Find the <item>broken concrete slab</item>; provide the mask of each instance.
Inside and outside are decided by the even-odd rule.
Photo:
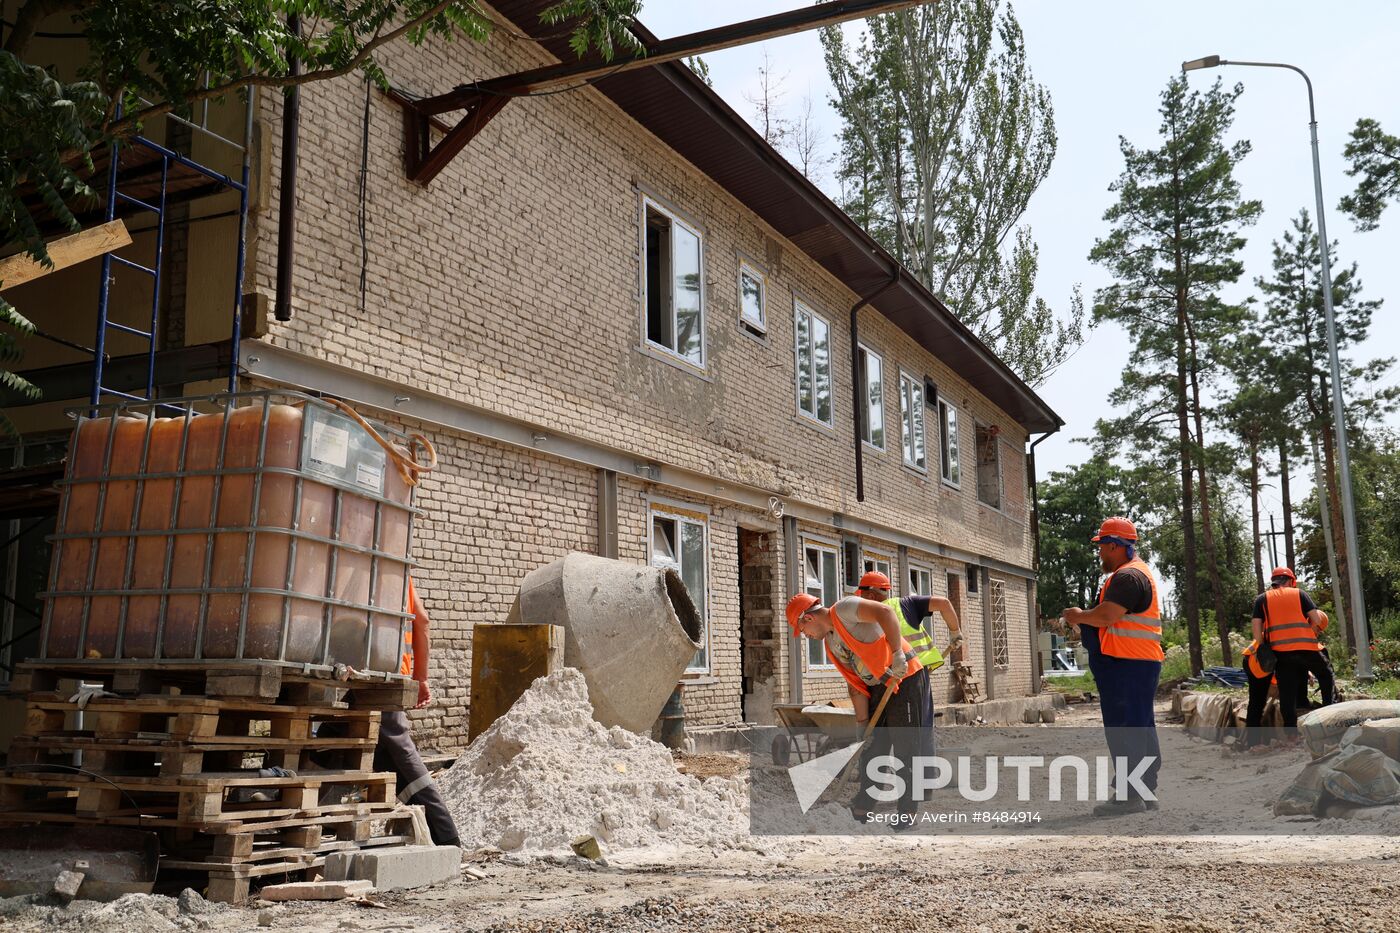
[[[374,891],[374,885],[368,880],[339,880],[337,881],[297,882],[266,886],[258,892],[262,899],[270,901],[314,900],[338,900],[348,897],[358,897]]]
[[[1053,692],[1025,697],[1010,697],[985,701],[974,704],[947,704],[939,708],[944,714],[941,725],[969,725],[979,723],[989,725],[1013,725],[1024,722],[1040,721],[1040,711],[1066,708],[1067,704],[1062,694]],[[1034,720],[1029,718],[1033,711],[1036,715]]]
[[[420,887],[460,877],[461,867],[461,851],[457,846],[399,846],[353,852],[332,853],[327,855],[324,867],[325,879],[333,881],[362,880],[370,883],[380,892]]]

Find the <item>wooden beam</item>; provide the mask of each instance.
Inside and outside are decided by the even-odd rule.
[[[22,253],[0,259],[0,290],[11,288],[131,244],[132,239],[123,221],[118,219],[64,237],[49,243],[48,250],[53,266],[48,268]]]
[[[651,66],[694,55],[706,53],[923,5],[931,0],[832,0],[815,5],[650,43],[643,56],[623,61],[603,61],[595,55],[581,61],[554,65],[490,79],[417,101],[414,106],[422,113],[432,115],[459,109],[485,94],[519,95]]]

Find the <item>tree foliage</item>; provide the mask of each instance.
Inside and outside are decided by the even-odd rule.
[[[1098,586],[1102,573],[1096,549],[1089,541],[1105,517],[1124,513],[1126,509],[1124,494],[1125,472],[1103,454],[1097,454],[1085,462],[1068,470],[1055,472],[1040,486],[1038,507],[1040,572],[1036,586],[1041,617],[1058,616],[1066,607],[1091,605],[1096,601]]]
[[[1040,255],[1029,230],[1020,224],[1030,199],[1049,171],[1057,140],[1050,93],[1035,81],[1028,65],[1022,31],[1012,11],[997,0],[951,0],[870,19],[867,32],[851,45],[837,26],[821,32],[827,66],[835,92],[833,103],[843,122],[838,178],[849,195],[842,206],[929,287],[931,291],[1029,383],[1043,382],[1083,341],[1084,311],[1076,291],[1062,316],[1034,293]]]
[[[1342,211],[1352,217],[1358,229],[1364,231],[1374,230],[1378,226],[1381,215],[1389,203],[1400,198],[1400,138],[1384,132],[1376,120],[1362,117],[1353,129],[1343,154],[1349,163],[1347,175],[1359,178],[1355,191],[1341,199],[1340,206]]]
[[[1119,198],[1105,213],[1111,231],[1094,245],[1089,257],[1111,271],[1115,281],[1095,294],[1094,319],[1120,322],[1134,342],[1135,351],[1110,399],[1128,411],[1118,422],[1118,431],[1141,437],[1153,456],[1174,458],[1179,472],[1179,514],[1183,536],[1183,600],[1194,670],[1201,666],[1196,531],[1199,525],[1215,615],[1227,661],[1225,586],[1212,516],[1218,497],[1206,457],[1203,391],[1220,372],[1218,348],[1241,320],[1242,311],[1222,300],[1221,289],[1243,276],[1241,229],[1254,222],[1261,210],[1260,203],[1243,199],[1234,169],[1250,150],[1248,141],[1226,142],[1241,86],[1228,91],[1218,82],[1206,92],[1191,91],[1183,77],[1175,77],[1160,95],[1159,146],[1144,149],[1120,138],[1125,170],[1111,188]]]

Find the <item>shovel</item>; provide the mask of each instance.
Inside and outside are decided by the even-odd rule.
[[[113,900],[129,893],[150,894],[154,887],[159,857],[159,840],[155,833],[133,829],[99,826],[58,826],[51,824],[32,824],[6,829],[0,836],[0,896],[8,897],[29,894],[56,894],[66,899],[78,898],[103,901]]]
[[[881,718],[888,701],[896,690],[886,689],[873,714],[870,718],[861,739],[860,745],[863,747],[869,740],[874,730]],[[834,783],[834,787],[842,787],[847,780],[853,767],[859,759],[860,755],[854,755],[846,764]]]

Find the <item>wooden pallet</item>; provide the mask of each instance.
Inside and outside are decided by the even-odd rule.
[[[315,742],[315,734],[323,725],[334,723],[337,738],[375,739],[380,711],[307,705],[295,706],[251,700],[227,699],[183,695],[118,697],[94,696],[83,706],[61,693],[33,693],[28,698],[23,734],[34,736],[85,736],[108,740],[131,739],[219,743],[236,745],[251,739],[297,743]],[[83,718],[78,729],[78,714]]]
[[[162,694],[177,688],[184,694],[209,697],[253,699],[293,706],[332,706],[345,704],[358,709],[395,710],[411,708],[417,699],[418,683],[398,675],[387,679],[359,674],[347,681],[331,680],[326,672],[308,672],[271,662],[245,661],[218,661],[184,662],[161,660],[139,661],[67,660],[59,661],[27,661],[16,666],[10,689],[12,695],[57,691],[60,681],[73,679],[102,684],[110,692],[123,695]]]
[[[0,775],[0,820],[44,820],[57,815],[92,819],[110,823],[133,823],[149,828],[176,826],[201,829],[224,822],[324,816],[340,813],[363,814],[365,805],[393,806],[396,802],[394,773],[384,772],[333,772],[282,777],[261,777],[238,774],[167,777],[144,777],[10,771]],[[263,794],[273,799],[251,799],[253,794]]]
[[[163,885],[206,887],[210,900],[236,904],[245,902],[259,883],[305,880],[317,878],[328,854],[377,847],[431,843],[421,808],[400,807],[388,812],[334,824],[314,824],[209,836],[213,846],[207,850],[192,848],[164,848],[158,874]]]
[[[240,744],[147,740],[143,739],[111,740],[90,737],[61,735],[57,736],[20,736],[12,740],[8,762],[15,765],[74,765],[74,752],[79,752],[81,768],[108,776],[195,776],[206,773],[226,773],[276,767],[300,773],[316,770],[372,771],[376,744],[374,739],[326,739],[290,744],[285,740],[251,738]]]
[[[962,695],[958,702],[967,703],[974,703],[981,702],[981,685],[970,664],[963,661],[954,661],[951,665],[953,679]]]

